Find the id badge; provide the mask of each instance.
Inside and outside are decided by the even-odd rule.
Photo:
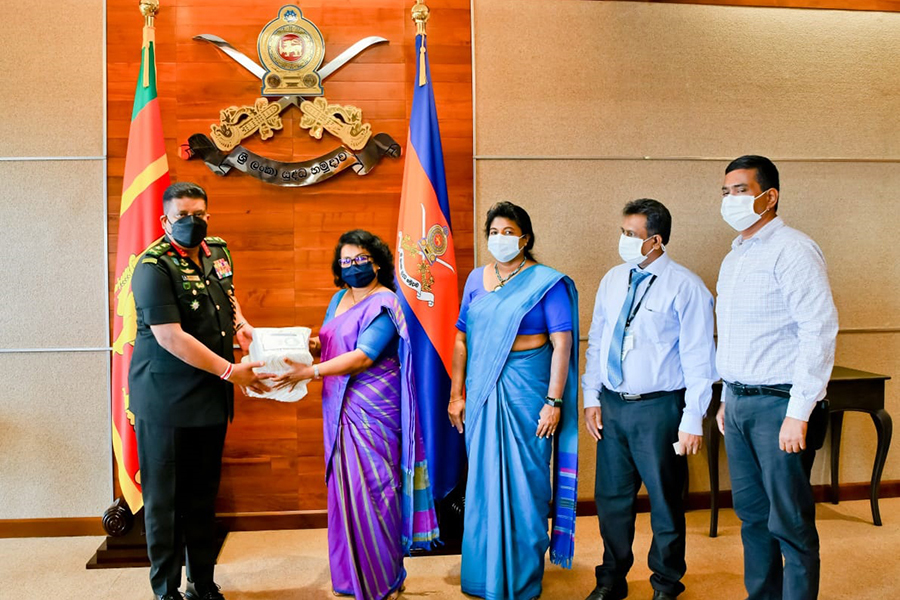
[[[622,356],[623,362],[629,351],[634,348],[634,335],[629,333],[625,335],[623,339]]]

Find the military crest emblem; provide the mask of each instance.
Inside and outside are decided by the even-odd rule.
[[[386,156],[397,159],[401,153],[400,145],[385,133],[373,133],[371,124],[365,122],[359,107],[329,103],[324,96],[323,80],[363,51],[388,40],[375,36],[366,37],[352,45],[323,66],[325,48],[323,35],[315,24],[304,16],[297,5],[285,5],[278,12],[277,16],[264,27],[258,37],[257,50],[261,66],[220,37],[210,34],[198,35],[193,39],[210,43],[261,80],[261,96],[251,104],[230,106],[220,111],[219,122],[211,125],[209,134],[195,133],[181,146],[180,155],[185,159],[200,157],[215,174],[223,176],[235,169],[268,183],[283,186],[304,186],[322,182],[348,169],[359,175],[366,175]],[[314,139],[321,140],[326,132],[340,140],[342,145],[314,159],[300,162],[282,162],[254,153],[240,144],[257,134],[264,142],[285,129],[281,114],[292,106],[303,112],[299,125]]]
[[[260,34],[258,40],[258,55],[267,72],[262,79],[262,95],[267,96],[293,94],[308,96],[320,96],[324,93],[320,76],[317,71],[321,65],[325,52],[323,35],[315,25],[303,16],[299,8],[295,6],[284,6],[280,10],[277,18],[267,24]]]

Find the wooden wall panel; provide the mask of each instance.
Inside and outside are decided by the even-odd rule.
[[[330,270],[332,248],[341,232],[358,227],[369,229],[394,246],[404,159],[385,159],[365,178],[346,172],[324,183],[306,188],[278,188],[236,172],[224,178],[213,175],[200,160],[186,162],[177,157],[177,149],[192,133],[207,132],[223,107],[250,104],[259,96],[259,81],[210,45],[192,40],[199,33],[219,35],[256,61],[256,36],[285,2],[253,0],[166,0],[157,21],[158,86],[172,180],[194,180],[205,187],[210,195],[211,233],[226,238],[235,258],[238,297],[250,322],[257,326],[319,326],[334,288]],[[219,508],[223,513],[325,509],[324,462],[322,443],[321,386],[314,384],[304,402],[284,404],[238,397],[235,420],[228,435]],[[376,132],[386,132],[405,147],[415,74],[415,27],[409,16],[412,0],[377,0],[338,2],[315,0],[300,3],[302,11],[322,30],[326,43],[326,62],[363,36],[381,35],[391,42],[368,50],[323,83],[328,101],[356,105]],[[442,134],[461,288],[472,263],[472,116],[469,0],[431,0],[432,19],[429,25],[429,55]],[[129,122],[139,63],[142,20],[133,0],[108,0],[109,225],[111,254],[116,251],[118,214]],[[278,160],[302,160],[317,156],[338,145],[334,138],[315,141],[299,128],[298,111],[284,113],[284,129],[268,142],[248,141],[245,146]]]

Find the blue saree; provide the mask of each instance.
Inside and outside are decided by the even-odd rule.
[[[526,600],[540,596],[545,554],[549,546],[551,562],[570,568],[574,549],[575,508],[577,480],[577,443],[578,323],[577,292],[570,278],[544,265],[534,265],[520,274],[499,290],[473,300],[466,319],[467,359],[465,432],[469,467],[466,494],[461,575],[462,592],[492,600]],[[573,345],[569,363],[562,412],[555,437],[540,440],[535,434],[549,384],[552,349],[549,344],[533,350],[511,352],[521,320],[557,282],[564,280],[571,305]],[[552,534],[548,536],[547,522],[552,510]],[[554,453],[553,469],[551,481],[551,458]]]

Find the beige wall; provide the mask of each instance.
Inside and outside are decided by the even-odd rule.
[[[108,381],[105,206],[104,71],[104,3],[100,0],[64,3],[35,0],[24,11],[21,4],[7,2],[0,5],[0,101],[4,116],[0,123],[0,202],[4,208],[0,229],[0,371],[4,375],[0,393],[0,519],[99,516],[112,499]],[[46,44],[50,30],[65,31],[64,37],[50,36],[58,43]]]
[[[476,170],[476,223],[492,203],[505,198],[527,207],[535,222],[538,258],[572,275],[579,289],[582,336],[586,336],[596,288],[604,272],[619,262],[616,248],[622,204],[637,197],[655,197],[670,207],[674,223],[670,252],[673,258],[697,272],[711,289],[734,234],[718,215],[719,189],[727,160],[749,152],[774,157],[782,173],[781,213],[787,222],[816,238],[826,255],[843,333],[838,337],[837,364],[896,376],[900,371],[900,265],[891,258],[891,245],[900,232],[896,201],[900,170],[900,14],[559,0],[475,0]],[[841,473],[843,482],[868,481],[875,445],[874,429],[866,415],[852,414],[845,419]],[[592,497],[594,450],[582,434],[580,498]],[[709,489],[705,456],[691,457],[692,490]],[[900,415],[900,392],[896,383],[887,383],[887,410]],[[883,478],[900,480],[900,456],[895,450],[890,457]],[[821,452],[814,474],[815,483],[826,482],[828,451]],[[481,239],[477,255],[483,263],[487,251]],[[722,460],[723,486],[728,487],[726,464]]]

